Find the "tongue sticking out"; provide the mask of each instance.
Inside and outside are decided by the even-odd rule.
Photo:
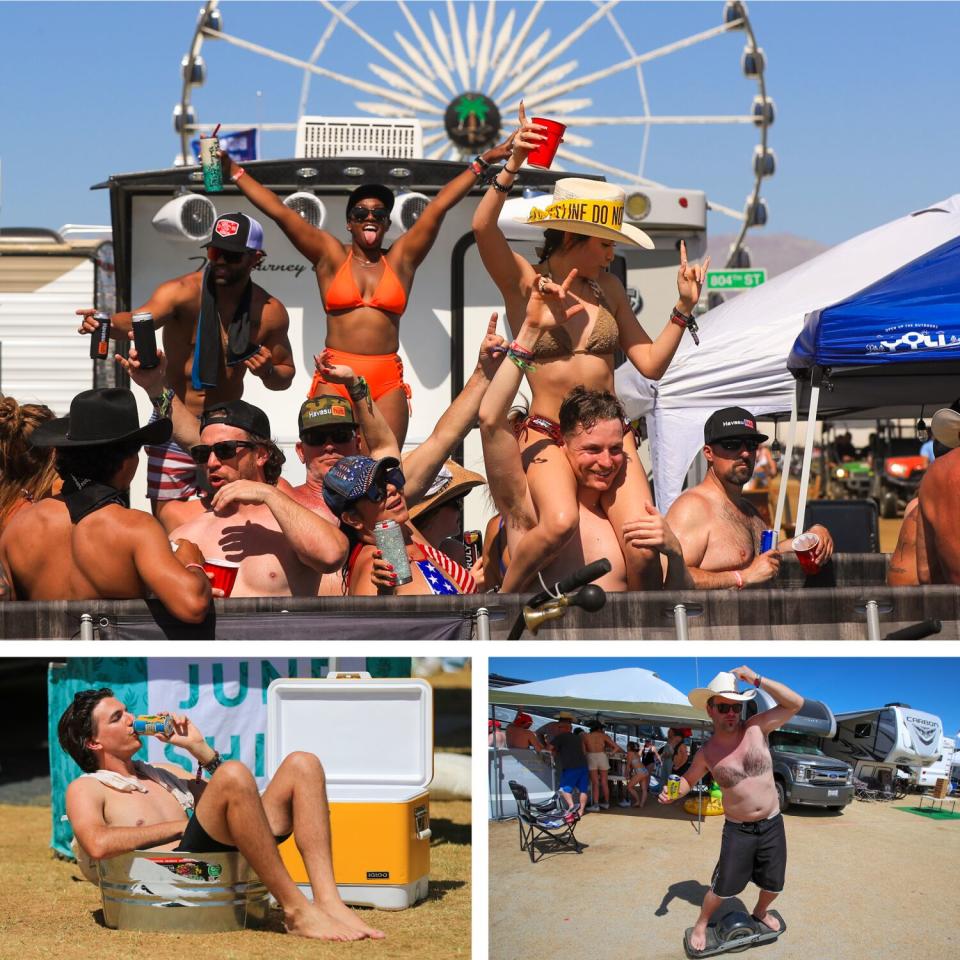
[[[372,242],[376,240],[378,233],[377,227],[371,224],[363,227],[363,236],[368,242]]]

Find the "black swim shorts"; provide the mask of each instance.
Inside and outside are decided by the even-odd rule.
[[[784,885],[787,856],[785,832],[782,815],[778,814],[770,819],[748,823],[735,823],[728,820],[724,824],[720,855],[712,878],[711,889],[718,897],[729,898],[738,895],[751,880],[762,890],[773,893],[780,893]]]
[[[221,843],[210,836],[199,821],[198,817],[195,812],[190,818],[183,834],[179,845],[174,849],[178,852],[205,853],[232,852],[237,850],[237,847]],[[291,835],[289,833],[274,838],[278,845],[284,842]]]

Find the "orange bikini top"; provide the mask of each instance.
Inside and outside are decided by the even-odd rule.
[[[366,306],[376,308],[388,313],[399,315],[404,312],[407,301],[406,293],[396,274],[385,257],[380,258],[385,266],[373,296],[368,302],[362,298],[352,270],[353,254],[351,250],[336,274],[327,291],[325,308],[328,313]]]

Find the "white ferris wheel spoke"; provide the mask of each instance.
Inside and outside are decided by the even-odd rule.
[[[424,148],[429,147],[443,139],[447,139],[447,133],[444,129],[423,137],[422,143]]]
[[[403,60],[364,30],[350,18],[328,0],[320,0],[321,5],[364,41],[405,75],[419,88],[420,92],[434,97],[441,102],[446,98],[435,84],[420,74]]]
[[[591,138],[585,137],[579,134],[572,133],[568,130],[563,133],[563,142],[575,147],[589,147],[593,146],[594,142]]]
[[[338,21],[332,17],[328,22],[309,59],[310,63],[316,63],[336,28]],[[301,85],[301,92],[298,110],[298,118],[306,113],[309,94],[311,77],[309,73],[305,73]],[[355,4],[354,0],[343,5],[344,12],[348,12]]]
[[[711,29],[625,60],[555,87],[545,92],[545,96],[554,96],[567,93],[635,66],[643,64],[696,44],[721,35],[732,29],[732,24],[723,24]],[[743,22],[738,20],[735,24]]]
[[[549,116],[554,119],[558,118],[554,115],[567,114],[592,106],[594,101],[589,98],[559,100],[553,101],[544,101],[539,97],[534,96],[524,102],[528,113],[534,109],[540,114]],[[579,116],[560,121],[569,124],[580,124],[580,119]],[[519,107],[519,101],[516,106]]]
[[[524,66],[531,61],[535,61],[540,54],[544,47],[549,41],[552,31],[548,28],[541,33],[535,40],[526,47],[521,56],[519,65]],[[495,99],[499,100],[505,99],[502,95]]]
[[[520,29],[516,34],[506,51],[498,58],[496,52],[494,57],[496,68],[489,88],[491,97],[496,99],[495,93],[501,83],[515,63],[518,52],[532,28],[534,22],[544,4],[545,0],[537,0]],[[500,44],[498,39],[498,49]]]
[[[467,31],[466,30],[467,40],[468,63],[471,68],[476,68],[479,33],[477,24],[475,4],[471,1],[468,8]]]
[[[426,158],[432,160],[437,160],[442,159],[443,155],[449,148],[449,140],[445,140],[445,142],[431,152],[427,154]]]
[[[519,62],[511,74],[513,80],[500,95],[504,99],[523,89],[525,83],[540,71],[548,66],[560,56],[600,19],[620,1],[611,0],[599,8],[589,17],[562,40],[554,46],[536,63],[525,69],[525,64]]]
[[[437,112],[437,106],[422,99],[393,92],[377,85],[361,81],[270,49],[261,45],[227,34],[210,29],[204,29],[204,35],[224,42],[263,56],[298,68],[376,96],[380,96],[409,108],[413,111],[420,110],[429,113]]]
[[[359,109],[367,113],[377,116],[404,118],[410,118],[414,116],[414,112],[398,105],[381,102],[363,101],[358,100],[353,104]]]
[[[466,53],[464,47],[459,24],[452,0],[447,0],[447,9],[450,32],[455,58],[455,63],[464,89],[469,89],[469,72]]]
[[[536,79],[529,81],[523,93],[528,98],[528,103],[532,99],[528,95],[533,93],[552,83],[556,83],[575,70],[579,66],[578,61],[574,60],[566,63],[546,72]]]
[[[756,122],[753,116],[732,115],[728,116],[720,115],[692,116],[687,115],[661,116],[604,116],[562,115],[557,111],[549,111],[551,117],[559,122],[581,126],[626,125],[671,125],[748,124]],[[568,103],[578,103],[582,101],[557,101],[558,105]]]
[[[476,84],[478,88],[482,89],[490,64],[490,53],[493,35],[493,28],[495,21],[496,0],[489,0],[478,53],[476,67]]]
[[[447,67],[419,24],[410,12],[404,0],[398,0],[398,4],[422,49],[440,80],[448,89],[451,94],[455,94],[456,90]],[[407,43],[404,39],[403,47],[407,48]],[[430,72],[431,80],[434,74]],[[400,34],[394,34],[399,38]]]
[[[707,206],[708,210],[720,213],[742,222],[746,219],[745,213],[741,210],[736,210],[717,203],[712,201],[708,201]]]
[[[664,186],[664,185],[629,171],[606,164],[570,150],[561,145],[556,155],[581,166],[590,168],[613,175],[618,181],[647,186]]]
[[[428,76],[432,79],[435,75],[421,53],[401,34],[397,31],[394,31],[394,38],[400,47],[413,63]]]
[[[378,64],[372,62],[367,64],[369,70],[382,80],[390,87],[401,90],[418,97],[421,91],[403,77],[397,73],[389,70]]]
[[[434,38],[438,52],[444,61],[451,64],[454,60],[447,38],[439,21],[434,10],[429,10],[429,17],[434,34]]]

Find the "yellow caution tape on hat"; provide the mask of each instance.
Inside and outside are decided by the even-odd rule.
[[[531,208],[527,222],[533,224],[546,220],[557,220],[595,224],[617,230],[621,229],[623,218],[623,203],[618,201],[582,199],[575,198],[555,202],[544,210],[537,207]]]

